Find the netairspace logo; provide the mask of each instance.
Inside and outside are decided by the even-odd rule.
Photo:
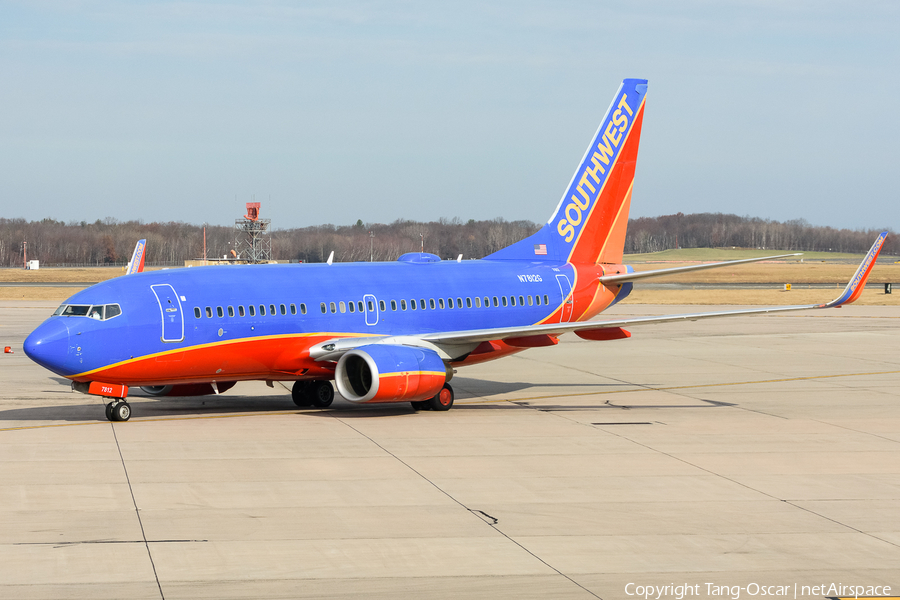
[[[667,599],[682,600],[686,598],[728,598],[732,600],[739,600],[742,596],[746,598],[767,597],[797,598],[826,596],[847,598],[874,597],[882,597],[891,595],[891,586],[844,585],[839,583],[812,585],[791,584],[781,585],[768,585],[753,583],[742,586],[719,585],[714,583],[669,585],[662,586],[628,583],[625,587],[626,596],[657,600]]]

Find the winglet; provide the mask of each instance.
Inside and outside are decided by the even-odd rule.
[[[142,272],[144,267],[146,239],[140,239],[137,243],[131,259],[128,264],[125,274],[128,275]]]
[[[852,278],[849,282],[841,295],[836,299],[828,303],[820,306],[823,308],[837,307],[854,302],[862,293],[871,270],[874,265],[882,247],[888,232],[883,232],[877,238]]]

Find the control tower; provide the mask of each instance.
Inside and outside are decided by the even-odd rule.
[[[235,220],[235,242],[234,246],[238,260],[249,264],[268,263],[271,258],[271,239],[268,233],[271,220],[259,218],[260,203],[256,202],[246,203],[247,214],[241,219]]]

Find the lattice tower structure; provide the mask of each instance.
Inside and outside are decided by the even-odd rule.
[[[251,264],[266,263],[271,260],[271,238],[268,233],[271,219],[259,219],[259,211],[260,203],[247,203],[247,214],[244,218],[235,220],[235,246],[238,260]]]

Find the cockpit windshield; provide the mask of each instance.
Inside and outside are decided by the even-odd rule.
[[[118,304],[96,305],[89,305],[63,304],[52,314],[55,316],[83,316],[92,318],[98,320],[108,320],[121,314],[121,309]]]

